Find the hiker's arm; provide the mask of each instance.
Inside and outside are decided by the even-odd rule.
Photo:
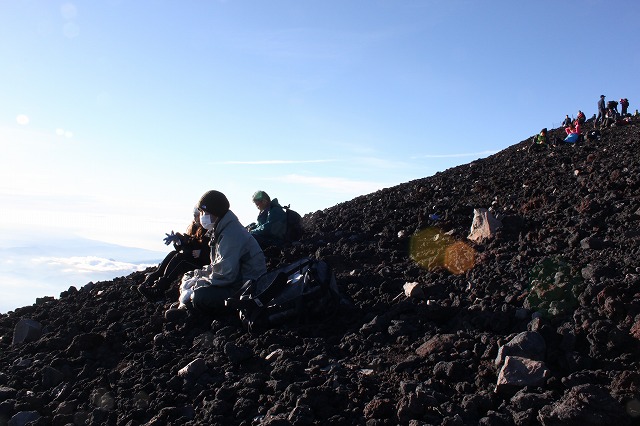
[[[212,285],[225,286],[233,283],[238,279],[240,268],[240,258],[242,246],[242,242],[237,239],[231,239],[227,240],[225,236],[222,236],[212,264],[211,281]]]
[[[251,231],[252,234],[261,235],[277,235],[284,234],[286,227],[286,214],[284,210],[280,208],[270,210],[267,216],[265,223],[254,227]]]

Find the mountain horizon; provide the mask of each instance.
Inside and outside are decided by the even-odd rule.
[[[159,263],[167,253],[125,246],[78,237],[58,235],[45,235],[39,234],[31,238],[20,233],[20,238],[11,239],[7,234],[0,249],[0,279],[3,285],[4,297],[0,302],[0,312],[4,313],[34,303],[38,298],[55,297],[72,286],[79,288],[91,282],[111,280],[119,276],[126,275]]]

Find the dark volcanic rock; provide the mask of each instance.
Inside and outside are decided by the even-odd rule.
[[[308,255],[322,258],[334,267],[339,287],[348,299],[331,317],[300,324],[294,323],[256,335],[247,334],[233,312],[207,318],[175,311],[164,317],[173,299],[152,303],[141,298],[134,287],[145,279],[142,272],[64,292],[59,299],[41,298],[38,303],[0,316],[0,423],[30,421],[34,424],[149,425],[208,425],[212,424],[265,425],[309,424],[364,425],[555,425],[638,424],[640,415],[640,126],[636,123],[604,130],[600,141],[562,146],[545,152],[527,153],[528,141],[518,143],[493,156],[351,200],[303,217],[308,231],[300,245],[267,251],[270,269]],[[475,209],[485,209],[502,224],[491,237],[474,242],[468,239]],[[512,380],[498,386],[498,378],[508,356],[527,368],[511,370],[533,380]],[[420,289],[419,298],[405,295],[407,283]],[[551,136],[561,136],[562,129],[554,129]]]

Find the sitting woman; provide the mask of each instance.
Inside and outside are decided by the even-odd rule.
[[[565,128],[565,131],[567,135],[574,133],[580,134],[581,132],[581,125],[579,120],[575,120],[572,124],[572,125]]]
[[[172,283],[178,279],[185,273],[193,270],[202,268],[210,263],[210,257],[209,244],[210,238],[207,234],[207,230],[200,224],[200,216],[197,207],[193,213],[193,220],[187,229],[185,234],[170,232],[164,239],[166,246],[173,242],[174,248],[153,272],[147,274],[145,281],[138,287],[138,291],[144,296],[149,299],[161,298],[165,291],[169,289]]]

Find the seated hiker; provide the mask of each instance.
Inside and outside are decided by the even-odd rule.
[[[144,282],[138,288],[139,292],[149,299],[160,298],[176,279],[180,278],[184,273],[201,268],[210,263],[209,249],[209,240],[206,229],[200,224],[199,211],[195,208],[192,222],[187,229],[185,234],[171,232],[163,239],[166,245],[173,243],[174,249],[165,258],[155,270],[147,275]]]
[[[571,126],[572,122],[571,118],[567,115],[566,114],[565,118],[562,123],[562,126],[566,128]]]
[[[287,227],[287,222],[286,213],[278,202],[277,198],[271,199],[266,192],[259,190],[253,194],[252,199],[254,203],[260,212],[257,218],[257,223],[253,223],[247,226],[247,230],[253,235],[263,249],[269,246],[278,246],[284,244]]]
[[[581,132],[581,126],[579,120],[575,120],[569,127],[565,128],[565,131],[567,135],[574,134],[572,133],[580,134]]]
[[[584,113],[580,110],[579,109],[577,116],[577,121],[581,124],[579,125],[584,125],[586,121],[586,117]]]
[[[207,315],[213,314],[224,308],[225,300],[235,294],[245,281],[255,279],[266,272],[266,264],[264,254],[256,241],[241,224],[236,216],[229,208],[229,202],[225,195],[218,191],[212,190],[205,193],[201,198],[198,204],[200,215],[200,224],[212,234],[210,242],[211,264],[203,269],[194,271],[183,277],[181,288],[189,288],[191,293],[190,298],[184,305],[188,308]],[[165,312],[165,317],[170,318],[176,307]]]
[[[533,137],[533,143],[529,146],[528,150],[532,149],[537,150],[545,149],[550,147],[549,140],[547,132],[547,128],[543,128],[539,134]]]
[[[616,116],[615,112],[611,109],[607,109],[601,125],[600,127],[601,129],[609,127],[616,122]]]

